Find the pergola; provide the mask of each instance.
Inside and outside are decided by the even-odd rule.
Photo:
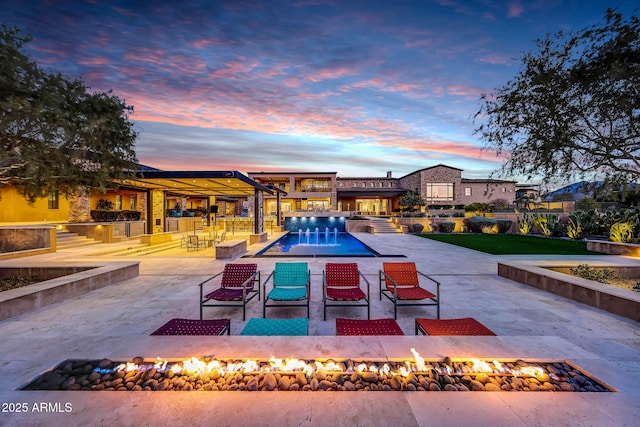
[[[221,196],[232,197],[255,196],[254,213],[255,219],[254,226],[254,233],[258,234],[263,232],[263,209],[262,205],[263,193],[274,194],[275,190],[257,182],[237,171],[176,171],[154,170],[142,170],[136,173],[136,178],[126,180],[122,182],[122,186],[140,191],[146,191],[149,195],[147,202],[149,232],[153,233],[153,225],[159,225],[164,219],[154,214],[152,193],[162,192],[162,194],[171,193],[187,196],[204,197],[216,197]]]

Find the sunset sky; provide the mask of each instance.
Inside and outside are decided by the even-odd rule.
[[[264,171],[337,171],[339,176],[384,176],[388,170],[396,177],[441,163],[463,169],[464,178],[485,178],[500,165],[494,152],[480,150],[481,144],[474,135],[472,117],[480,105],[480,95],[504,84],[518,72],[522,53],[535,49],[535,39],[560,30],[575,30],[603,22],[606,7],[615,7],[626,16],[632,15],[634,1],[492,0],[352,1],[348,0],[114,1],[0,0],[0,22],[20,28],[35,37],[25,51],[46,69],[84,80],[93,90],[110,90],[136,109],[132,118],[139,133],[136,149],[140,163],[163,169]]]

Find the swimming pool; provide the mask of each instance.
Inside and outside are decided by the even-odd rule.
[[[380,256],[377,252],[372,249],[350,234],[345,232],[339,232],[335,231],[313,232],[291,232],[283,236],[272,244],[259,252],[255,256],[269,257],[288,256],[307,256],[311,257],[320,256],[353,257],[369,257]]]

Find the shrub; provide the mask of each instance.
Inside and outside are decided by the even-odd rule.
[[[631,242],[633,235],[633,229],[630,223],[616,223],[611,226],[610,231],[609,239],[613,242],[620,242],[624,243]]]
[[[112,201],[105,199],[99,199],[96,206],[96,210],[113,210],[114,205]]]
[[[532,217],[533,223],[537,228],[543,235],[548,237],[555,236],[559,234],[561,229],[560,224],[559,217],[555,215],[547,214],[540,214],[534,213]]]
[[[423,231],[424,227],[422,224],[418,223],[414,224],[413,223],[412,228],[414,233],[420,233]]]
[[[587,264],[581,264],[575,267],[571,267],[570,270],[571,274],[575,275],[582,278],[595,281],[606,284],[613,280],[617,278],[614,272],[607,268],[598,269],[591,267]]]
[[[441,232],[446,233],[451,233],[454,231],[456,223],[451,221],[444,221],[439,224],[439,228]]]
[[[499,198],[491,201],[491,205],[492,205],[494,210],[501,210],[503,211],[508,209],[509,208],[509,204],[507,200],[505,199]]]
[[[567,236],[571,239],[575,240],[579,240],[583,239],[584,234],[583,229],[580,223],[574,218],[570,216],[569,218],[569,222],[567,225]]]
[[[471,232],[478,233],[492,234],[491,230],[495,227],[497,233],[497,220],[493,218],[488,218],[479,216],[475,216],[467,219],[468,228],[469,228]]]
[[[507,233],[511,227],[513,222],[511,220],[507,219],[497,219],[498,233]]]
[[[141,212],[137,211],[133,211],[125,210],[121,211],[105,210],[96,210],[90,210],[90,215],[94,222],[104,222],[127,221],[138,221],[141,217]]]
[[[485,203],[476,202],[465,206],[465,208],[464,208],[466,212],[476,212],[481,213],[490,211],[489,210],[489,204]]]
[[[530,221],[527,213],[524,213],[522,219],[518,219],[518,228],[520,232],[522,235],[526,235],[530,233],[532,228],[532,225]]]
[[[137,211],[128,210],[124,210],[120,212],[120,217],[122,220],[129,221],[136,221],[140,220],[142,213],[143,212]]]

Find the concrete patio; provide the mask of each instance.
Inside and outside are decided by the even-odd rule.
[[[169,337],[148,335],[171,318],[198,318],[198,283],[223,269],[224,262],[213,260],[213,251],[187,254],[176,250],[136,257],[98,255],[111,245],[99,245],[3,262],[2,265],[95,261],[140,261],[140,276],[8,319],[0,322],[0,425],[48,426],[103,425],[265,425],[425,426],[430,425],[465,426],[568,426],[638,426],[640,422],[640,323],[499,277],[496,263],[512,260],[565,259],[640,265],[640,260],[616,256],[574,257],[494,256],[409,235],[383,235],[357,234],[358,238],[384,255],[404,254],[407,258],[305,258],[312,272],[312,295],[309,337],[237,337],[244,325],[240,309],[206,308],[205,318],[231,318],[231,337]],[[221,358],[271,357],[382,359],[388,357],[410,359],[412,346],[425,358],[460,357],[545,359],[568,359],[619,391],[610,393],[480,392],[269,392],[98,392],[22,391],[16,390],[41,373],[68,358],[128,360],[135,356],[171,358],[210,355]],[[474,317],[495,332],[497,337],[436,337],[414,336],[414,318],[436,316],[434,307],[399,309],[398,321],[406,337],[335,337],[335,317],[364,318],[363,308],[329,309],[327,322],[322,320],[321,273],[326,262],[356,261],[371,283],[371,318],[393,317],[393,306],[388,300],[379,301],[377,274],[384,261],[405,260],[415,261],[421,270],[442,282],[441,318]],[[240,261],[256,262],[265,279],[278,258],[254,258]],[[304,309],[270,309],[268,317],[301,317]],[[247,318],[262,316],[262,303],[255,301],[248,306]],[[16,412],[12,404],[26,403],[27,412]],[[34,411],[44,402],[48,411]]]

